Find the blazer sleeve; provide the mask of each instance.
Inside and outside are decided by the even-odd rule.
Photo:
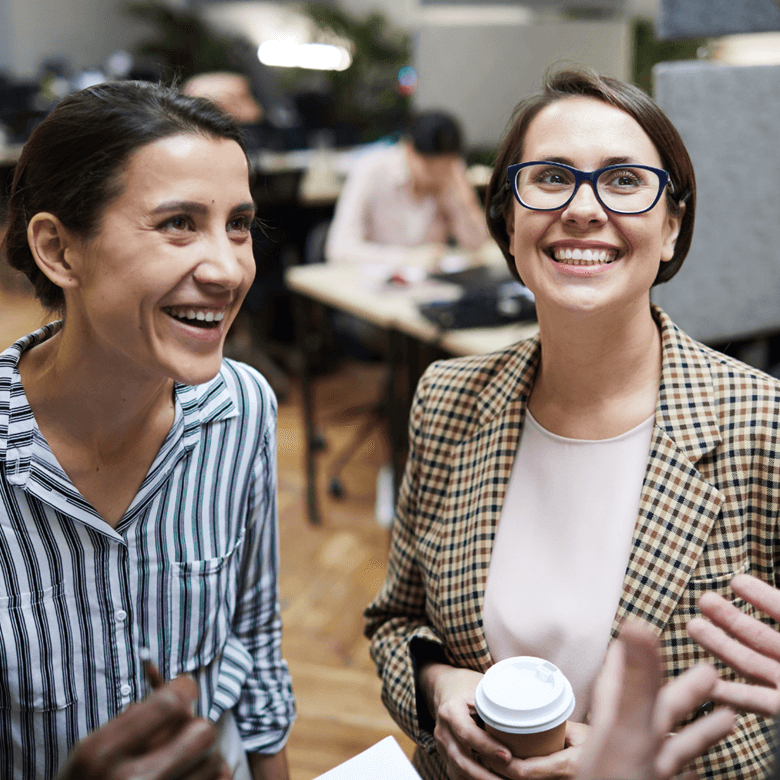
[[[382,681],[382,701],[397,724],[418,744],[429,752],[435,749],[432,731],[434,722],[416,686],[417,665],[424,660],[447,660],[443,641],[430,624],[426,612],[426,588],[416,557],[418,539],[417,514],[424,454],[424,438],[423,433],[425,382],[424,376],[416,393],[410,417],[409,434],[409,455],[401,487],[391,534],[391,546],[386,580],[374,601],[365,611],[365,634],[370,640],[370,652]]]

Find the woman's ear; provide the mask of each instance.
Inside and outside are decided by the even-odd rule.
[[[677,238],[679,234],[684,215],[685,215],[686,204],[682,201],[679,205],[679,212],[675,215],[667,212],[667,220],[661,254],[661,262],[667,262],[673,258]]]
[[[46,212],[39,212],[30,221],[27,231],[28,240],[32,255],[41,272],[55,284],[62,288],[75,286],[77,279],[72,263],[73,249],[76,239],[54,214]]]
[[[514,257],[513,249],[512,246],[515,229],[514,220],[515,213],[514,204],[510,204],[510,208],[504,218],[506,231],[508,238],[508,252]]]

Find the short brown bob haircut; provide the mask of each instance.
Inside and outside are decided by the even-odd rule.
[[[563,70],[546,74],[541,91],[518,103],[501,141],[485,197],[488,228],[501,249],[514,276],[519,279],[514,259],[509,250],[509,239],[505,220],[513,218],[514,198],[506,176],[508,166],[521,161],[525,136],[532,121],[544,108],[558,101],[573,97],[593,98],[624,111],[637,121],[656,147],[664,169],[669,172],[673,188],[666,187],[667,208],[672,215],[679,215],[681,202],[686,205],[671,261],[661,263],[654,285],[668,281],[678,272],[689,250],[693,233],[696,199],[695,176],[690,158],[678,131],[656,103],[644,92],[637,87],[609,77],[601,76],[585,68]]]

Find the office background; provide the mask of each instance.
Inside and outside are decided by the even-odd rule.
[[[756,0],[749,5],[762,8],[759,21],[737,19],[737,0],[572,0],[564,6],[542,0],[444,3],[431,0],[344,0],[330,4],[360,20],[378,10],[394,27],[408,34],[418,84],[410,103],[416,108],[446,108],[460,116],[472,147],[490,152],[517,101],[538,86],[545,67],[561,61],[582,62],[615,77],[649,79],[649,70],[636,60],[638,47],[658,24],[667,36],[649,46],[662,59],[690,58],[686,65],[663,65],[657,70],[658,96],[688,142],[702,187],[696,239],[679,281],[655,295],[684,328],[766,369],[777,365],[777,335],[780,330],[780,262],[773,252],[780,243],[777,196],[771,186],[754,188],[747,200],[738,178],[764,166],[772,183],[778,180],[775,133],[779,125],[777,16],[780,10],[773,0]],[[280,582],[285,633],[284,648],[293,673],[300,715],[289,745],[292,780],[309,780],[391,733],[409,754],[412,747],[385,713],[379,698],[379,684],[361,635],[361,610],[376,592],[384,576],[388,530],[376,522],[377,475],[391,454],[385,431],[376,428],[344,473],[345,497],[328,496],[325,480],[329,462],[359,424],[349,410],[362,404],[370,406],[381,392],[384,377],[381,365],[352,360],[324,370],[315,380],[321,430],[326,439],[318,485],[323,523],[314,527],[307,521],[304,431],[300,387],[294,380],[279,412],[279,496],[282,566]],[[131,50],[154,32],[151,26],[125,13],[126,0],[0,0],[0,71],[12,79],[36,81],[45,63],[65,62],[73,74],[103,68],[112,53]],[[260,37],[265,19],[294,3],[169,0],[170,8],[195,12],[218,29]],[[0,284],[0,348],[39,325],[44,316],[23,290]],[[728,231],[727,243],[718,238],[718,229]],[[706,26],[717,18],[718,31]]]

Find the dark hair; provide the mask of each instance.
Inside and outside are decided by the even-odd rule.
[[[506,177],[507,166],[521,161],[526,133],[533,119],[547,106],[568,97],[587,97],[599,100],[625,112],[637,121],[656,147],[665,170],[669,171],[672,187],[666,189],[667,207],[672,215],[680,214],[680,203],[686,204],[673,255],[670,261],[662,263],[653,285],[668,281],[677,273],[687,255],[692,239],[696,200],[695,176],[689,155],[679,134],[669,119],[652,99],[638,87],[582,69],[548,73],[545,77],[542,90],[519,103],[502,138],[485,196],[488,228],[502,251],[513,274],[519,278],[514,259],[509,252],[509,238],[506,227],[506,219],[511,217],[515,199]]]
[[[58,217],[65,227],[87,240],[95,234],[104,210],[121,192],[123,171],[132,154],[147,144],[178,134],[198,134],[235,141],[246,152],[240,129],[234,120],[206,99],[182,95],[177,88],[137,81],[105,82],[65,97],[33,132],[23,149],[15,170],[8,207],[8,230],[0,251],[10,265],[24,273],[33,284],[36,296],[49,310],[63,310],[64,292],[39,270],[30,249],[27,236],[28,221],[37,213],[49,212]]]
[[[462,154],[463,139],[460,126],[456,119],[447,113],[439,111],[427,111],[419,114],[413,119],[410,129],[410,135],[414,149],[420,154],[429,156],[440,155]]]

